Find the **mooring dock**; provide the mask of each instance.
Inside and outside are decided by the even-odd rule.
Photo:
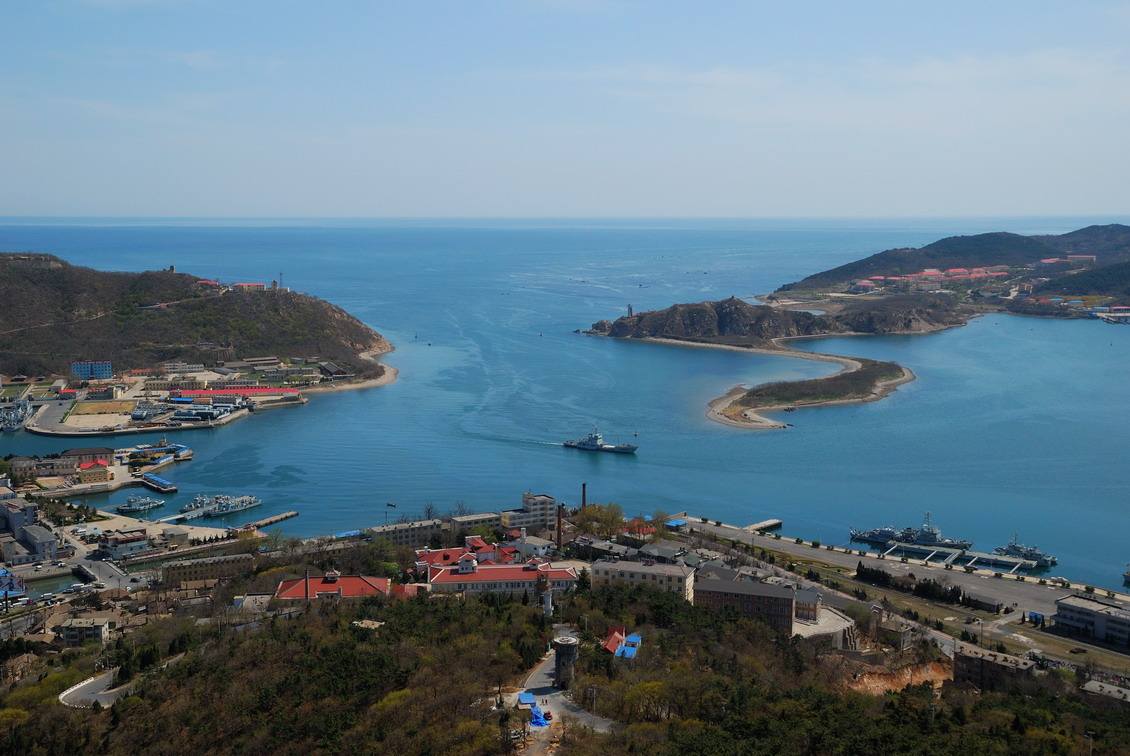
[[[1012,572],[1037,569],[1038,565],[1035,561],[1004,555],[938,546],[927,546],[896,541],[888,543],[883,556],[894,554],[922,557],[924,561],[930,561],[936,557],[941,559],[943,564],[959,564],[966,566],[1000,567]]]

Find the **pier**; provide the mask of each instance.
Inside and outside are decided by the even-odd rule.
[[[300,512],[294,511],[289,511],[274,515],[249,523],[243,527],[249,529],[261,529],[298,516]]]
[[[146,473],[141,476],[141,480],[144,485],[154,490],[164,494],[175,493],[178,489],[176,485],[165,479],[150,473]]]
[[[781,528],[783,524],[782,520],[773,518],[775,519],[769,519],[746,526],[744,529],[749,532],[755,532],[760,533]]]
[[[966,566],[974,566],[975,563],[989,567],[998,567],[1005,568],[1012,572],[1019,570],[1035,570],[1038,566],[1035,561],[1010,556],[938,546],[924,546],[910,543],[890,542],[883,556],[887,556],[896,553],[911,556],[922,556],[926,562],[937,556],[943,557],[943,564],[951,564],[967,559]]]

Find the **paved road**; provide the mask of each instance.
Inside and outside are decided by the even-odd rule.
[[[927,576],[962,587],[966,591],[1027,611],[1035,611],[1050,616],[1054,614],[1056,599],[1073,594],[1073,590],[1050,585],[1039,585],[1035,578],[1020,582],[1010,578],[995,578],[991,574],[967,573],[960,569],[946,570],[940,566],[925,566],[921,560],[910,560],[906,564],[896,559],[879,560],[873,556],[862,557],[854,553],[846,554],[841,550],[814,549],[805,544],[798,545],[790,538],[775,539],[771,536],[750,533],[734,526],[706,524],[694,521],[690,527],[706,534],[739,541],[801,557],[810,558],[853,570],[859,561],[870,567],[877,567],[894,574],[907,574],[912,572],[919,577]]]
[[[111,706],[120,698],[128,693],[131,686],[127,684],[111,690],[116,670],[112,670],[92,677],[65,691],[59,697],[59,701],[65,705],[76,708],[90,708],[96,701],[103,707]]]
[[[532,693],[542,709],[552,712],[555,723],[563,715],[568,715],[582,725],[598,732],[609,732],[616,723],[611,720],[596,716],[582,708],[566,695],[566,691],[556,688],[554,684],[555,650],[551,650],[530,672],[525,681],[523,689]],[[577,630],[564,625],[555,625],[553,635],[575,634]],[[517,699],[517,692],[508,696],[506,702],[507,706],[513,706]],[[548,738],[550,728],[542,728],[539,734]]]

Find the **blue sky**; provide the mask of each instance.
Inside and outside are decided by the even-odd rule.
[[[41,0],[0,5],[0,215],[402,216],[832,216],[1130,214],[1130,2],[959,2],[699,3],[556,0],[520,2],[214,2],[210,0]]]

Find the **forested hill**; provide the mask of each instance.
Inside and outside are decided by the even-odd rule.
[[[844,333],[894,333],[925,332],[963,323],[965,318],[952,297],[945,295],[904,295],[875,300],[861,300],[847,305],[836,315],[817,315],[762,305],[753,305],[734,297],[719,301],[675,305],[665,309],[626,316],[613,321],[600,321],[593,324],[590,333],[623,338],[663,338],[694,342],[750,346],[771,346],[774,339],[792,337]]]
[[[1077,274],[1065,275],[1051,280],[1040,286],[1039,292],[1078,295],[1104,295],[1130,299],[1130,261],[1091,269]]]
[[[920,248],[902,248],[887,250],[782,286],[780,291],[819,289],[874,275],[898,275],[916,272],[924,269],[1000,265],[1025,265],[1048,257],[1071,253],[1097,255],[1099,265],[1130,260],[1130,226],[1111,224],[1102,226],[1091,226],[1061,235],[1027,236],[1004,232],[997,232],[945,238]]]
[[[304,356],[315,355],[340,363],[357,372],[379,372],[380,367],[358,357],[362,351],[389,348],[381,335],[341,309],[318,298],[282,290],[250,291],[222,291],[200,284],[197,276],[169,271],[135,273],[105,272],[71,265],[56,257],[42,254],[0,254],[0,363],[0,374],[65,373],[71,359],[111,359],[116,370],[152,365],[165,360],[210,361],[252,355]]]

